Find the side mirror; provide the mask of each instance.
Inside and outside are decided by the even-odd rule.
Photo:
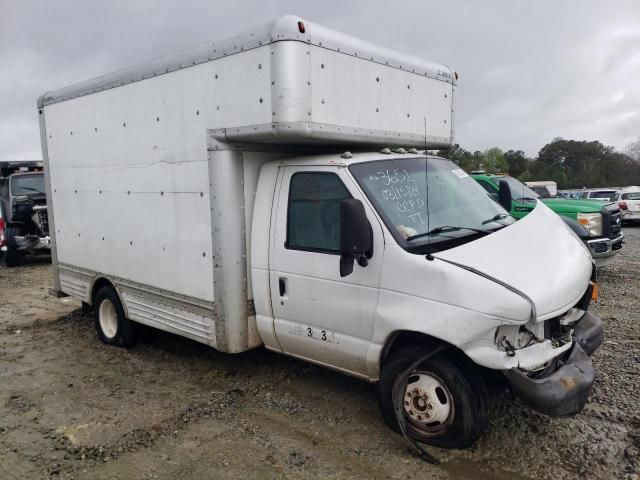
[[[498,203],[508,212],[510,212],[512,208],[512,197],[510,189],[508,184],[506,180],[500,180],[499,182]]]
[[[371,257],[373,252],[372,229],[367,219],[364,207],[361,201],[356,199],[346,199],[341,201],[340,206],[340,249],[341,253],[340,264],[340,273],[341,277],[345,277],[353,272],[354,260],[357,259],[360,266],[365,267],[368,263],[367,259]]]

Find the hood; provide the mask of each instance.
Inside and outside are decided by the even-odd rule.
[[[586,290],[592,274],[592,258],[585,246],[558,215],[541,202],[538,202],[533,211],[521,220],[494,233],[480,239],[446,251],[436,253],[434,257],[467,267],[521,292],[531,300],[535,306],[537,320],[542,321],[565,312],[578,302]]]
[[[604,202],[596,200],[582,199],[547,198],[545,199],[541,199],[542,202],[556,212],[569,213],[595,213],[600,212],[604,204],[611,203],[609,202]]]

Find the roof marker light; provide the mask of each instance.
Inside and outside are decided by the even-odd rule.
[[[298,28],[300,33],[305,33],[305,26],[303,22],[302,21],[298,21],[297,24],[298,24]]]

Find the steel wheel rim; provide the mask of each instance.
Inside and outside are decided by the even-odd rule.
[[[101,302],[99,309],[99,323],[104,336],[110,339],[114,338],[116,334],[118,322],[116,310],[114,304],[110,300],[106,299]]]
[[[417,371],[409,376],[408,383],[402,399],[405,418],[409,427],[415,432],[425,436],[437,436],[446,431],[453,421],[455,414],[455,407],[451,393],[444,382],[437,376],[431,372]]]

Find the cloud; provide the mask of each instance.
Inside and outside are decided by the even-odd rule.
[[[0,160],[40,157],[36,99],[41,93],[204,42],[219,40],[283,14],[292,13],[394,49],[454,66],[461,76],[456,95],[456,140],[470,150],[493,147],[523,149],[531,156],[555,137],[596,140],[620,148],[640,137],[640,20],[640,3],[634,0],[619,0],[614,7],[605,1],[582,2],[578,0],[526,2],[522,0],[473,2],[453,1],[383,1],[353,2],[326,0],[322,2],[276,1],[230,1],[180,0],[153,2],[149,0],[97,2],[91,1],[0,0]]]

